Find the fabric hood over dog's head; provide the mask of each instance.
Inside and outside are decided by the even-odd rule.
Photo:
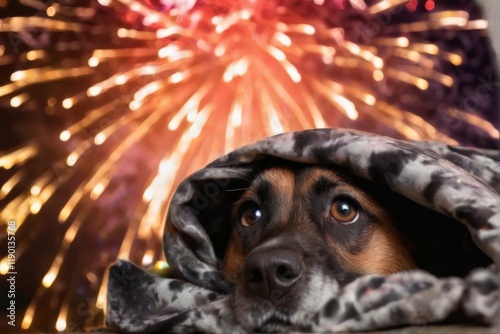
[[[378,275],[365,275],[346,286],[333,298],[338,306],[335,311],[322,309],[311,315],[307,327],[294,328],[292,323],[290,330],[337,331],[371,330],[391,326],[413,324],[418,315],[420,323],[431,323],[448,319],[458,312],[465,315],[464,319],[494,325],[500,322],[500,254],[500,157],[498,151],[473,149],[449,146],[435,142],[420,142],[402,141],[357,131],[338,129],[316,129],[278,135],[241,148],[221,157],[189,177],[179,185],[171,201],[164,234],[164,249],[173,277],[165,278],[151,276],[126,261],[119,261],[110,270],[107,322],[108,326],[131,332],[159,330],[182,331],[246,332],[253,330],[239,323],[232,304],[232,288],[222,277],[220,264],[231,229],[229,218],[232,205],[237,199],[231,190],[241,188],[253,178],[260,167],[274,162],[309,165],[334,166],[354,176],[370,181],[413,205],[419,211],[448,221],[443,232],[446,237],[448,226],[467,228],[470,238],[492,265],[487,268],[474,269],[463,278],[447,277],[440,278],[420,270],[389,275],[379,285],[379,294],[359,295]],[[416,221],[409,228],[425,237],[433,234],[433,222],[427,222],[421,228]],[[430,310],[428,303],[433,300],[440,300],[439,305]],[[123,285],[123,276],[127,277],[127,285]],[[350,310],[343,306],[350,304]]]

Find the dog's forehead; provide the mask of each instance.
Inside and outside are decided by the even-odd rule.
[[[254,187],[269,188],[267,189],[275,192],[276,190],[284,192],[293,191],[295,182],[295,172],[292,168],[288,167],[280,167],[273,167],[265,170],[261,173],[254,182]]]
[[[253,181],[253,190],[257,191],[260,189],[272,193],[278,193],[282,192],[291,193],[299,191],[300,192],[305,192],[312,188],[316,184],[320,181],[328,180],[331,183],[344,183],[338,172],[331,168],[319,166],[311,166],[306,165],[302,166],[277,166],[266,169]]]
[[[318,184],[326,182],[329,184],[339,184],[344,183],[338,172],[330,168],[323,167],[319,166],[312,166],[303,169],[297,173],[296,182],[298,189],[302,192],[306,192],[318,185]]]
[[[285,207],[290,210],[306,198],[323,194],[327,194],[330,189],[334,188],[341,192],[348,193],[355,198],[364,207],[371,208],[372,213],[383,217],[384,211],[374,204],[373,194],[364,190],[353,178],[346,175],[337,168],[322,166],[294,166],[272,167],[261,172],[248,191],[248,198],[255,197],[266,200],[281,207]]]

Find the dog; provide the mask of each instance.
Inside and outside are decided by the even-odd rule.
[[[222,271],[227,281],[232,282],[235,287],[234,301],[237,318],[246,326],[263,331],[285,331],[288,326],[303,323],[306,317],[326,303],[339,289],[339,284],[346,284],[361,275],[373,273],[384,275],[414,269],[415,265],[388,213],[379,204],[373,191],[368,191],[362,180],[357,180],[329,167],[275,166],[261,170],[232,208],[232,230],[222,264]]]

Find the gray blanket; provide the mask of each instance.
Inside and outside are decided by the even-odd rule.
[[[250,332],[256,329],[256,324],[241,316],[235,305],[232,286],[222,278],[220,267],[230,226],[227,218],[233,201],[229,191],[235,181],[252,179],[257,166],[277,159],[307,164],[335,165],[356,176],[376,183],[381,189],[410,203],[415,211],[408,215],[416,218],[405,224],[420,269],[386,276],[372,275],[361,276],[347,285],[332,284],[327,302],[292,322],[287,330],[331,332],[372,330],[395,326],[435,323],[445,321],[475,323],[500,327],[500,159],[499,151],[471,149],[447,146],[436,142],[420,142],[400,141],[372,134],[342,129],[318,129],[278,135],[241,148],[221,157],[195,173],[180,184],[171,201],[164,233],[164,251],[172,270],[170,277],[157,277],[126,261],[119,261],[110,268],[107,301],[107,327],[128,332]],[[273,330],[273,324],[259,324],[259,330]]]

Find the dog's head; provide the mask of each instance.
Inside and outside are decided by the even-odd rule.
[[[361,274],[373,273],[388,274],[413,268],[413,263],[388,215],[377,202],[376,195],[364,190],[362,184],[344,176],[336,170],[320,167],[305,167],[299,168],[273,167],[264,170],[256,177],[233,207],[232,215],[233,229],[223,262],[223,269],[226,279],[235,283],[235,304],[238,318],[249,326],[266,330],[280,330],[280,325],[299,324],[304,321],[305,314],[318,309],[336,293],[339,284],[345,283]],[[272,327],[266,327],[266,323],[273,323]]]

